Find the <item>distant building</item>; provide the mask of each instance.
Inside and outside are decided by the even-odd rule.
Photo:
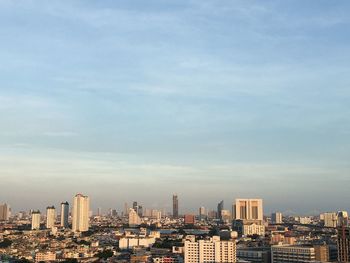
[[[195,216],[191,214],[186,214],[184,217],[184,224],[187,225],[194,225],[195,223]]]
[[[40,262],[55,261],[56,259],[56,253],[48,251],[46,252],[39,252],[35,254],[35,260],[36,262]]]
[[[312,262],[316,261],[315,247],[309,246],[311,247],[301,246],[277,245],[279,246],[272,246],[271,249],[271,255],[272,263],[301,263]]]
[[[33,211],[31,214],[32,219],[31,222],[31,229],[34,230],[39,230],[40,228],[41,219],[41,215],[40,211]]]
[[[283,223],[282,214],[283,213],[277,212],[273,213],[272,212],[271,219],[272,223],[276,224],[280,224]]]
[[[235,241],[220,241],[220,239],[217,235],[208,240],[201,240],[195,241],[194,236],[186,240],[184,246],[184,262],[189,263],[202,263],[211,262],[220,263],[224,262],[227,263],[236,262],[236,245]]]
[[[49,206],[48,208],[47,206],[46,213],[46,228],[49,229],[50,229],[55,226],[56,217],[55,208],[54,206]]]
[[[178,218],[179,216],[179,208],[178,197],[175,193],[173,196],[173,218]]]
[[[222,200],[218,203],[217,208],[217,213],[218,219],[222,220],[222,211],[224,208],[224,201]]]
[[[66,228],[68,228],[69,224],[68,220],[69,218],[69,203],[67,202],[63,202],[61,203],[61,207],[60,218],[61,216],[60,222],[60,226]]]
[[[264,247],[258,248],[248,247],[246,248],[237,248],[237,259],[241,261],[244,261],[254,263],[271,263],[271,248],[269,247]]]
[[[131,208],[129,209],[128,220],[129,226],[139,226],[141,224],[141,220],[139,216],[135,210]]]
[[[8,204],[4,203],[5,204],[0,204],[0,221],[8,221],[10,216],[10,206]]]
[[[235,220],[256,220],[263,221],[263,203],[262,199],[236,199],[235,203],[233,205],[233,216]]]
[[[263,223],[263,203],[262,199],[236,199],[232,209],[233,211],[233,229],[241,235],[247,236],[248,235],[259,235],[261,236],[265,234],[265,227]]]
[[[206,218],[206,212],[205,207],[200,207],[199,210],[199,220],[202,220]]]
[[[73,205],[73,207],[72,230],[75,232],[84,232],[89,230],[89,211],[90,204],[89,197],[81,194],[77,194],[74,198]]]

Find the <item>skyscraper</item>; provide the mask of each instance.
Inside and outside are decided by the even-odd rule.
[[[276,224],[281,224],[283,222],[282,217],[282,213],[278,212],[274,212],[276,213],[272,213],[271,217],[271,221]]]
[[[39,210],[37,211],[33,211],[31,214],[32,219],[31,222],[31,229],[34,230],[38,230],[40,229],[41,215],[40,211]]]
[[[236,199],[235,203],[233,205],[233,215],[234,219],[239,220],[258,220],[262,221],[263,219],[263,203],[262,199]]]
[[[206,218],[206,216],[205,207],[200,207],[199,210],[199,219],[202,220]]]
[[[222,211],[224,208],[224,201],[222,200],[218,203],[217,208],[217,215],[218,219],[222,220]]]
[[[348,216],[347,212],[343,211],[339,212],[338,213],[338,221],[337,236],[338,256],[338,262],[350,262],[350,229],[348,221]]]
[[[69,224],[68,222],[69,216],[69,203],[67,202],[62,202],[61,205],[61,218],[60,223],[61,227],[68,228]]]
[[[179,216],[179,209],[178,202],[178,198],[177,194],[174,194],[173,197],[173,218],[178,218]]]
[[[88,231],[89,227],[89,197],[81,194],[77,194],[74,198],[73,207],[73,211],[72,230],[75,232],[83,232]]]
[[[137,226],[141,224],[141,220],[139,216],[135,210],[131,208],[130,208],[128,216],[129,216],[128,222],[130,227],[135,226]]]
[[[50,229],[51,228],[55,226],[56,217],[55,212],[55,207],[53,206],[49,206],[48,208],[47,206],[46,213],[46,228]]]
[[[5,203],[0,205],[0,221],[7,221],[9,220],[10,212],[10,208],[8,204]]]

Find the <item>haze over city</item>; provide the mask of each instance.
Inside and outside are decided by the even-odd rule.
[[[215,210],[219,200],[225,200],[226,209],[230,209],[235,198],[263,198],[266,212],[276,211],[312,214],[327,211],[349,210],[350,103],[349,74],[349,1],[343,1],[124,1],[3,1],[0,5],[0,171],[1,184],[0,201],[9,203],[14,210],[39,209],[68,200],[80,192],[89,195],[93,209],[122,208],[125,202],[139,201],[146,207],[171,210],[172,194],[178,193],[181,213],[196,211],[201,205]]]

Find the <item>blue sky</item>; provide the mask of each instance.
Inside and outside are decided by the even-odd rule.
[[[225,199],[225,208],[229,209],[235,197],[262,197],[265,201],[265,212],[276,210],[306,213],[331,210],[350,209],[348,202],[350,139],[350,69],[349,65],[350,5],[348,1],[173,1],[15,1],[0,0],[0,177],[5,188],[0,192],[0,201],[8,201],[15,210],[42,207],[72,198],[76,191],[91,195],[93,207],[122,207],[124,202],[139,201],[147,207],[170,208],[172,193],[178,193],[183,211],[196,211],[199,206],[214,208],[221,199]]]

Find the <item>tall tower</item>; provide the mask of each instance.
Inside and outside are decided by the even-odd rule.
[[[9,205],[5,203],[6,204],[1,204],[0,207],[0,221],[8,221],[9,219],[10,213],[10,209]]]
[[[55,226],[56,217],[55,212],[55,207],[53,206],[49,206],[48,208],[47,206],[46,213],[46,228],[50,229],[51,228]]]
[[[236,199],[236,200],[233,206],[233,215],[235,220],[256,220],[263,221],[263,203],[262,199]]]
[[[83,232],[88,231],[89,227],[89,197],[81,194],[77,194],[74,198],[73,207],[73,213],[72,230],[75,232]]]
[[[174,194],[173,197],[173,218],[178,218],[179,216],[179,211],[178,202],[178,198],[177,194]]]
[[[346,211],[340,211],[342,212],[338,212],[338,226],[337,230],[338,234],[337,235],[338,255],[338,262],[350,262],[350,228],[348,222],[348,215]]]
[[[31,227],[32,230],[39,230],[40,228],[41,216],[40,211],[33,211],[31,215],[32,216]]]
[[[68,228],[69,224],[68,222],[69,216],[69,204],[66,200],[66,202],[62,202],[61,205],[61,212],[60,216],[61,214],[60,226],[66,228]]]
[[[217,218],[221,220],[222,220],[222,211],[224,208],[224,201],[222,200],[218,203],[217,208]]]

